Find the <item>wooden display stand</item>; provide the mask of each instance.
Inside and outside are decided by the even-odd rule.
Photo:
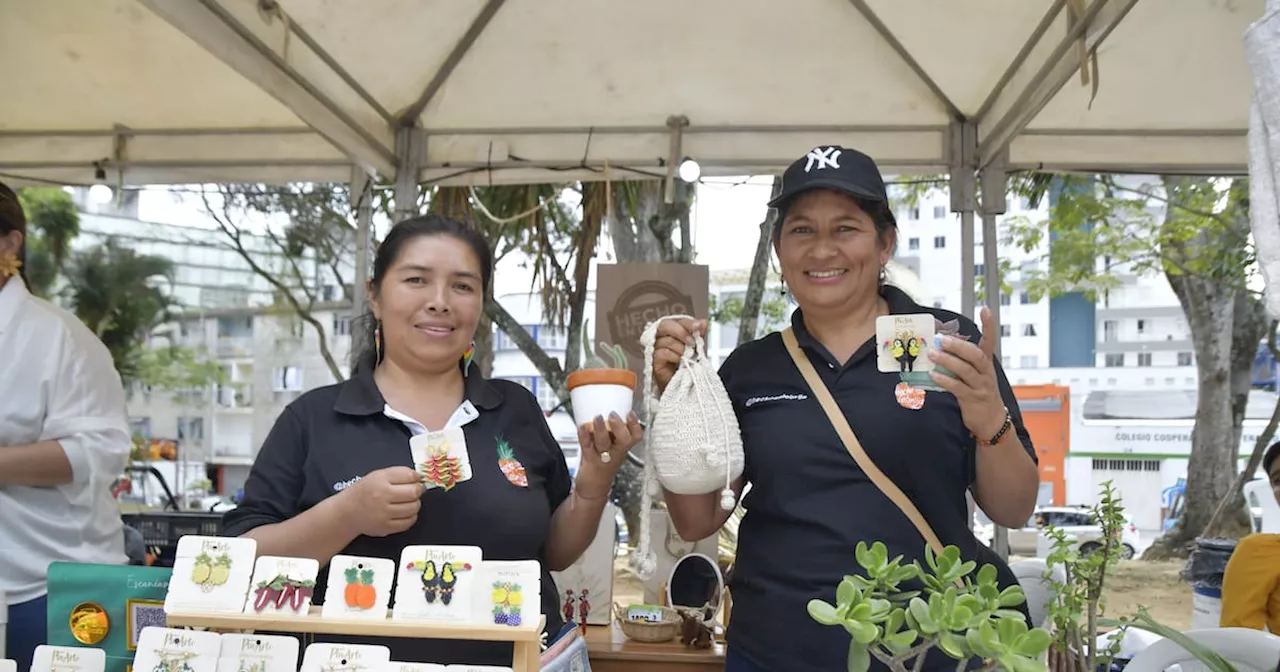
[[[168,627],[201,627],[216,631],[256,631],[398,638],[417,638],[512,642],[514,646],[512,669],[516,672],[537,672],[540,668],[541,634],[545,625],[545,617],[540,617],[535,627],[515,627],[499,625],[454,624],[404,620],[391,620],[390,615],[384,620],[349,620],[320,617],[320,607],[313,605],[306,616],[293,616],[285,614],[216,614],[196,612],[176,612],[167,614]]]

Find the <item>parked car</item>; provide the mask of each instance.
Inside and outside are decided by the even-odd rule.
[[[1081,552],[1088,553],[1101,547],[1102,529],[1093,518],[1090,508],[1079,506],[1039,507],[1023,528],[1008,530],[1010,553],[1014,555],[1036,556],[1039,534],[1051,526],[1061,529],[1068,535],[1075,538]],[[1140,543],[1140,534],[1131,520],[1127,520],[1121,532],[1122,556],[1127,559],[1135,556]],[[988,545],[992,544],[993,528],[990,522],[975,522],[975,537]]]

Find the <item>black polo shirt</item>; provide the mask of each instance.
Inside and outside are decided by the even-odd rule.
[[[418,520],[408,531],[383,538],[359,536],[340,552],[349,555],[388,558],[398,565],[402,549],[413,544],[480,546],[486,560],[538,560],[543,563],[541,597],[549,634],[557,633],[564,623],[557,603],[558,593],[547,567],[545,550],[552,514],[570,494],[571,481],[565,458],[531,392],[511,381],[485,379],[474,373],[466,379],[465,394],[479,415],[462,426],[473,476],[450,490],[432,489],[425,491]],[[369,472],[392,466],[412,466],[409,442],[412,433],[405,424],[384,414],[386,403],[369,372],[339,384],[312,390],[291,403],[282,413],[259,452],[244,487],[243,502],[223,517],[223,535],[236,536],[263,525],[285,521],[348,487]],[[512,645],[483,642],[392,639],[376,642],[391,647],[394,661],[511,666]],[[498,465],[497,438],[502,436],[526,471],[528,484],[525,488],[509,481]],[[318,578],[315,601],[322,604],[327,578],[327,567]]]
[[[788,354],[779,333],[739,346],[719,369],[740,421],[745,451],[745,477],[752,487],[746,497],[732,584],[734,606],[727,644],[768,671],[844,670],[850,636],[843,628],[819,625],[808,616],[806,605],[814,597],[834,604],[836,588],[844,575],[861,572],[853,553],[858,542],[884,541],[890,554],[923,561],[925,542],[905,515],[867,479],[848,452]],[[843,367],[806,329],[799,309],[791,320],[795,335],[844,413],[868,455],[916,505],[944,545],[956,545],[968,560],[981,556],[982,563],[998,562],[1003,586],[1017,583],[1007,566],[974,538],[965,495],[975,480],[976,442],[964,426],[955,396],[942,392],[926,392],[924,406],[915,411],[899,404],[894,393],[899,376],[878,372],[874,338],[861,346]],[[893,314],[930,313],[943,322],[959,319],[961,334],[979,340],[975,323],[950,311],[921,307],[898,289],[887,285],[882,292]],[[1035,453],[1007,381],[997,363],[1000,391],[1013,417],[1016,431],[1034,460]],[[955,662],[936,651],[925,668],[955,670]]]

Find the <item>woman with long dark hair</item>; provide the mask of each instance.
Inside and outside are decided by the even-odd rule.
[[[532,393],[514,382],[484,378],[469,362],[473,339],[492,283],[493,259],[488,242],[473,228],[442,216],[426,215],[396,223],[377,250],[369,291],[371,310],[366,349],[349,381],[309,391],[285,409],[255,459],[240,506],[224,516],[224,534],[255,538],[259,554],[315,558],[324,566],[336,554],[399,559],[402,548],[412,545],[465,545],[482,547],[485,560],[539,560],[542,564],[542,611],[552,636],[564,625],[550,572],[565,569],[584,552],[594,536],[621,457],[642,438],[638,418],[599,418],[578,430],[583,460],[573,483],[563,455],[547,426],[544,415]],[[461,428],[470,479],[429,488],[412,465],[410,439],[417,434]],[[397,661],[467,664],[511,665],[511,644],[406,639],[386,641]],[[326,585],[323,571],[317,587]]]

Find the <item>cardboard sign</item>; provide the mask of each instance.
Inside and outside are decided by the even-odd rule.
[[[643,354],[638,338],[649,323],[665,315],[684,314],[706,319],[709,312],[709,267],[700,264],[602,264],[597,267],[596,314],[593,323],[596,354],[609,362],[608,355],[601,348],[602,342],[618,346],[626,353],[630,367],[640,381],[644,381]],[[634,404],[639,404],[643,397],[637,393]],[[640,452],[644,446],[638,446],[632,451]]]

